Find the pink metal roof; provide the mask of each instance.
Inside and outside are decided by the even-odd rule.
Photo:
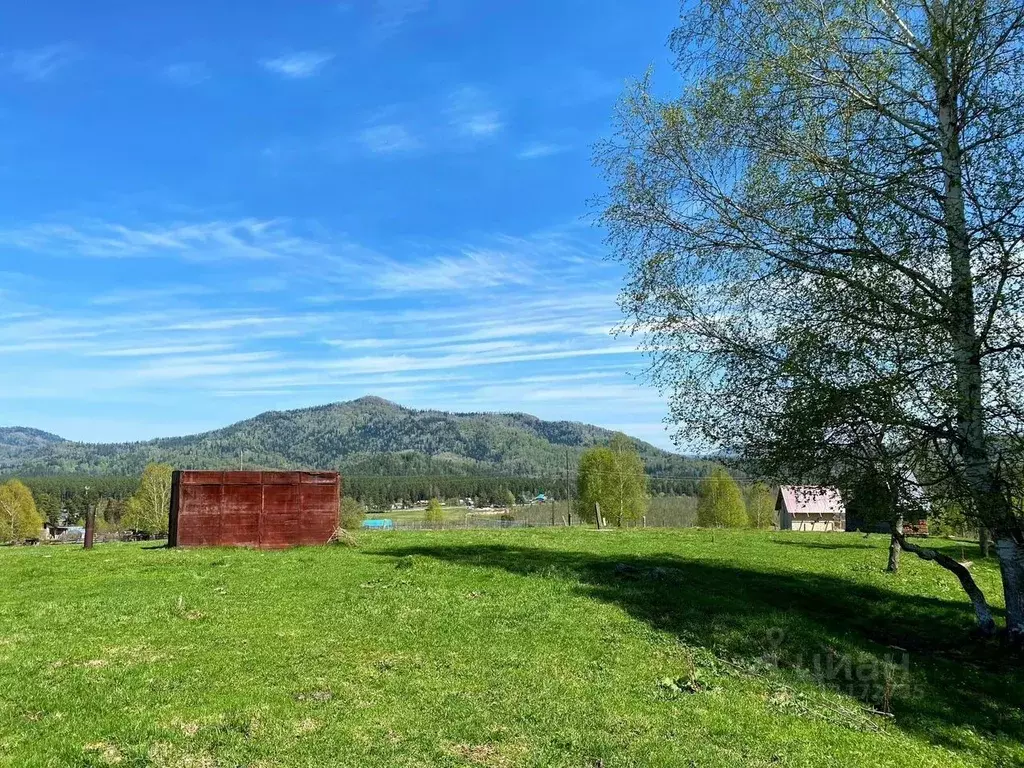
[[[845,514],[845,508],[839,490],[833,487],[819,486],[780,486],[779,492],[780,500],[786,511],[792,515],[802,515],[823,518],[832,518]]]

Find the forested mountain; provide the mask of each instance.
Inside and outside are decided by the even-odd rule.
[[[43,453],[49,448],[65,442],[61,437],[35,429],[16,427],[0,427],[0,470],[5,466],[19,464]]]
[[[338,469],[354,475],[457,475],[556,476],[564,471],[567,450],[573,463],[583,448],[610,440],[611,431],[581,423],[543,421],[527,414],[457,413],[410,409],[373,396],[358,400],[289,412],[270,412],[216,431],[192,436],[123,444],[89,444],[68,442],[54,436],[26,429],[0,429],[0,471],[37,475],[74,473],[139,474],[149,461],[167,462],[179,468],[211,469],[224,468],[277,468]],[[708,473],[709,463],[680,457],[638,440],[636,444],[652,477],[690,478]]]

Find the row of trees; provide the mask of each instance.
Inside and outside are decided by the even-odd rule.
[[[90,507],[95,513],[98,530],[129,530],[152,535],[161,535],[167,532],[172,470],[168,465],[153,464],[147,467],[140,479],[133,479],[129,487],[122,478],[31,478],[25,481],[14,479],[0,485],[0,543],[15,543],[40,538],[44,523],[70,525],[83,524]],[[124,493],[127,487],[135,489],[129,496]]]
[[[65,523],[72,524],[83,524],[89,507],[96,507],[98,518],[119,520],[125,502],[135,491],[138,485],[138,477],[122,476],[102,476],[68,475],[61,476],[26,477],[20,480],[32,491],[38,510],[45,520],[53,524]]]
[[[545,493],[551,498],[564,499],[565,478],[518,477],[498,476],[343,476],[344,496],[356,498],[370,510],[387,510],[394,504],[411,504],[433,498],[458,500],[466,498],[473,499],[478,506],[498,506],[506,504],[510,494],[515,500],[530,499],[541,493]]]

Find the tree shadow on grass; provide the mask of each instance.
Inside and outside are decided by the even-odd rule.
[[[864,549],[877,549],[876,545],[861,535],[852,540],[852,534],[840,540],[827,542],[819,541],[801,541],[789,539],[772,539],[772,543],[777,545],[795,547],[806,549],[835,550]]]
[[[891,706],[896,726],[921,738],[954,749],[972,751],[982,749],[971,731],[1004,741],[1003,750],[1024,742],[1024,672],[1020,658],[996,645],[972,640],[973,618],[967,603],[922,596],[909,596],[823,574],[760,571],[666,554],[646,556],[610,555],[495,545],[412,546],[388,551],[390,558],[416,555],[461,565],[497,569],[528,577],[570,579],[582,595],[618,606],[634,617],[691,645],[712,649],[719,657],[759,664],[770,656],[782,677],[807,682],[809,669],[815,685],[856,695],[871,706]],[[880,670],[891,668],[896,664],[895,690],[877,679]],[[899,675],[905,651],[910,673]]]

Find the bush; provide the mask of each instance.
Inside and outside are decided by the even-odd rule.
[[[367,512],[365,507],[358,501],[350,497],[345,497],[341,499],[339,519],[339,524],[341,528],[349,530],[356,530],[361,528],[366,517]]]

